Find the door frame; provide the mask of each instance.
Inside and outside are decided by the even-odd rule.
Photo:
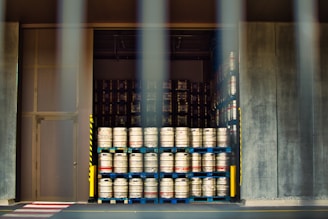
[[[77,201],[77,171],[78,167],[77,162],[78,158],[77,157],[77,134],[78,129],[77,120],[77,113],[48,112],[44,113],[39,113],[34,116],[33,123],[33,127],[34,127],[32,132],[33,136],[32,153],[32,181],[33,179],[32,187],[32,191],[35,191],[33,195],[33,200],[40,201],[46,201],[49,199],[59,201]],[[40,196],[40,192],[41,186],[40,184],[41,174],[39,166],[41,161],[41,140],[40,142],[41,134],[41,121],[73,121],[73,151],[72,164],[74,167],[72,179],[73,188],[74,188],[72,200],[67,200],[61,197],[44,197]]]

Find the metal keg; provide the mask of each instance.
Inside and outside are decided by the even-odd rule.
[[[223,152],[216,154],[216,171],[219,172],[224,172],[229,171],[229,157],[227,153]]]
[[[178,152],[176,153],[175,154],[175,166],[174,168],[175,172],[180,173],[186,173],[190,171],[190,157],[189,153],[183,152]]]
[[[195,148],[199,148],[203,146],[203,135],[202,137],[203,133],[202,128],[191,128],[190,131],[191,135],[189,136],[191,137],[190,141],[191,147]]]
[[[176,178],[175,181],[174,185],[175,191],[174,189],[175,198],[188,198],[189,196],[189,180],[186,178]]]
[[[216,147],[216,132],[215,128],[204,128],[203,131],[203,147],[207,147],[205,148],[212,147]]]
[[[162,178],[160,182],[160,197],[163,198],[173,198],[174,196],[174,182],[172,178]]]
[[[157,153],[145,153],[144,158],[144,171],[148,173],[154,173],[158,172],[158,158]]]
[[[228,147],[230,142],[230,136],[229,129],[225,127],[220,127],[222,128],[217,128],[217,146],[220,147]]]
[[[158,196],[158,180],[154,178],[146,178],[144,181],[144,197],[147,198],[157,198]]]
[[[204,153],[202,156],[202,171],[207,172],[214,172],[215,170],[215,158],[214,153]]]
[[[197,177],[193,177],[192,179],[191,177],[191,186],[190,188],[191,196],[198,197],[202,196],[202,179]]]
[[[169,152],[164,152],[160,154],[160,172],[171,173],[173,172],[174,168],[174,158],[173,153]]]
[[[127,173],[128,167],[127,158],[127,154],[125,153],[115,153],[114,156],[114,164],[113,162],[114,172],[117,173]]]
[[[189,147],[189,144],[190,128],[186,127],[176,127],[175,130],[175,146],[178,147]]]
[[[215,178],[209,177],[207,177],[203,179],[202,184],[202,195],[206,197],[210,197],[215,196],[216,188],[216,182]]]
[[[191,171],[194,172],[201,172],[202,170],[202,157],[200,153],[192,153],[191,156]]]
[[[110,153],[100,153],[98,156],[98,172],[101,173],[111,173],[113,170],[113,163],[112,154]]]
[[[112,128],[108,127],[100,127],[98,128],[97,141],[97,146],[101,148],[105,148],[112,147]]]
[[[141,153],[132,153],[130,154],[129,155],[129,172],[135,172],[135,173],[139,172],[143,172],[143,154]]]
[[[174,147],[174,128],[172,127],[162,127],[160,131],[160,143],[161,147]]]
[[[113,130],[113,146],[116,147],[127,147],[127,128],[123,127],[114,127]]]
[[[217,180],[217,196],[222,196],[220,197],[227,196],[229,195],[229,190],[230,186],[229,185],[229,181],[227,177],[219,177]]]
[[[142,198],[143,196],[143,182],[141,178],[131,178],[129,181],[129,198]]]
[[[128,184],[127,179],[123,178],[116,178],[114,181],[113,192],[114,190],[114,198],[127,198],[128,196]]]
[[[113,194],[112,181],[110,178],[100,178],[98,184],[98,197],[101,198],[112,198]]]
[[[158,147],[158,129],[155,127],[147,127],[145,128],[144,129],[144,146],[150,148]]]
[[[133,148],[139,148],[143,146],[143,131],[141,127],[133,127],[129,128],[129,146]]]

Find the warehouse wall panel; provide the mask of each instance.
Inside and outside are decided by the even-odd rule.
[[[242,177],[241,197],[245,199],[269,199],[277,196],[277,129],[276,106],[276,67],[275,46],[274,42],[275,36],[275,31],[274,24],[248,23],[245,27],[245,32],[241,34],[244,38],[241,58],[240,81],[240,104],[242,112],[242,140],[243,144],[242,155],[243,162]]]
[[[17,107],[17,100],[18,88],[17,84],[18,78],[18,58],[19,36],[19,27],[18,23],[0,23],[0,122],[0,162],[1,166],[0,171],[0,202],[5,204],[16,198],[16,153],[16,141]]]

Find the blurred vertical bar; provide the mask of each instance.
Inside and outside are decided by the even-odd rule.
[[[313,165],[314,145],[314,136],[316,132],[316,126],[314,123],[314,118],[315,106],[314,97],[316,93],[315,91],[314,80],[318,71],[318,48],[317,41],[318,43],[317,12],[317,1],[299,0],[294,0],[295,11],[296,31],[297,60],[298,68],[298,87],[300,122],[299,120],[300,134],[300,150],[306,150],[306,153],[302,153],[301,158],[303,164],[301,168],[307,173],[311,172],[315,175],[315,171],[312,171]],[[313,194],[313,183],[311,183],[312,188],[309,188],[309,194]],[[311,184],[306,183],[307,187]],[[312,179],[303,179],[307,181]],[[308,167],[310,163],[312,167]]]
[[[72,78],[69,74],[77,73],[77,71],[66,71],[64,66],[73,66],[78,69],[78,65],[82,55],[84,51],[82,49],[83,35],[83,26],[85,15],[85,0],[58,0],[58,23],[62,25],[62,28],[59,28],[58,35],[58,55],[57,59],[59,68],[58,69],[58,86],[60,86],[59,104],[61,104],[61,111],[69,111],[68,106],[72,105],[66,101],[72,101],[69,94],[76,93],[71,91],[72,88],[70,79],[75,77],[78,81],[78,75],[74,75]],[[82,92],[83,88],[78,91]],[[78,105],[78,102],[75,103]]]
[[[0,63],[3,63],[4,49],[4,26],[5,10],[5,0],[0,0]],[[0,83],[3,82],[2,78],[0,78]],[[1,75],[0,73],[0,77],[2,77]]]
[[[140,26],[138,33],[138,51],[140,55],[138,62],[138,76],[141,81],[142,85],[141,93],[142,97],[142,126],[161,126],[162,116],[162,102],[163,82],[167,77],[167,49],[168,45],[167,40],[166,19],[167,15],[167,0],[141,0],[139,6],[139,14],[138,19]],[[157,104],[153,112],[151,104]],[[154,103],[150,100],[155,100]]]
[[[242,0],[217,0],[217,23],[219,24],[219,28],[217,31],[217,42],[219,42],[219,46],[217,46],[217,51],[219,58],[223,59],[227,58],[230,51],[238,51],[238,32],[239,24],[241,20],[242,16]]]

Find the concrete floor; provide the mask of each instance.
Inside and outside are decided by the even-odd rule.
[[[207,219],[255,219],[259,218],[264,219],[328,219],[328,207],[269,207],[255,208],[243,207],[233,204],[162,204],[158,205],[150,204],[134,204],[128,205],[118,204],[114,205],[108,204],[104,204],[100,205],[96,204],[75,204],[63,209],[53,215],[47,216],[37,215],[26,217],[17,217],[10,215],[19,209],[23,209],[26,205],[22,204],[12,206],[0,207],[0,218],[12,218],[40,218],[63,219],[82,219],[86,218],[101,219],[178,219],[198,219],[202,218]]]

